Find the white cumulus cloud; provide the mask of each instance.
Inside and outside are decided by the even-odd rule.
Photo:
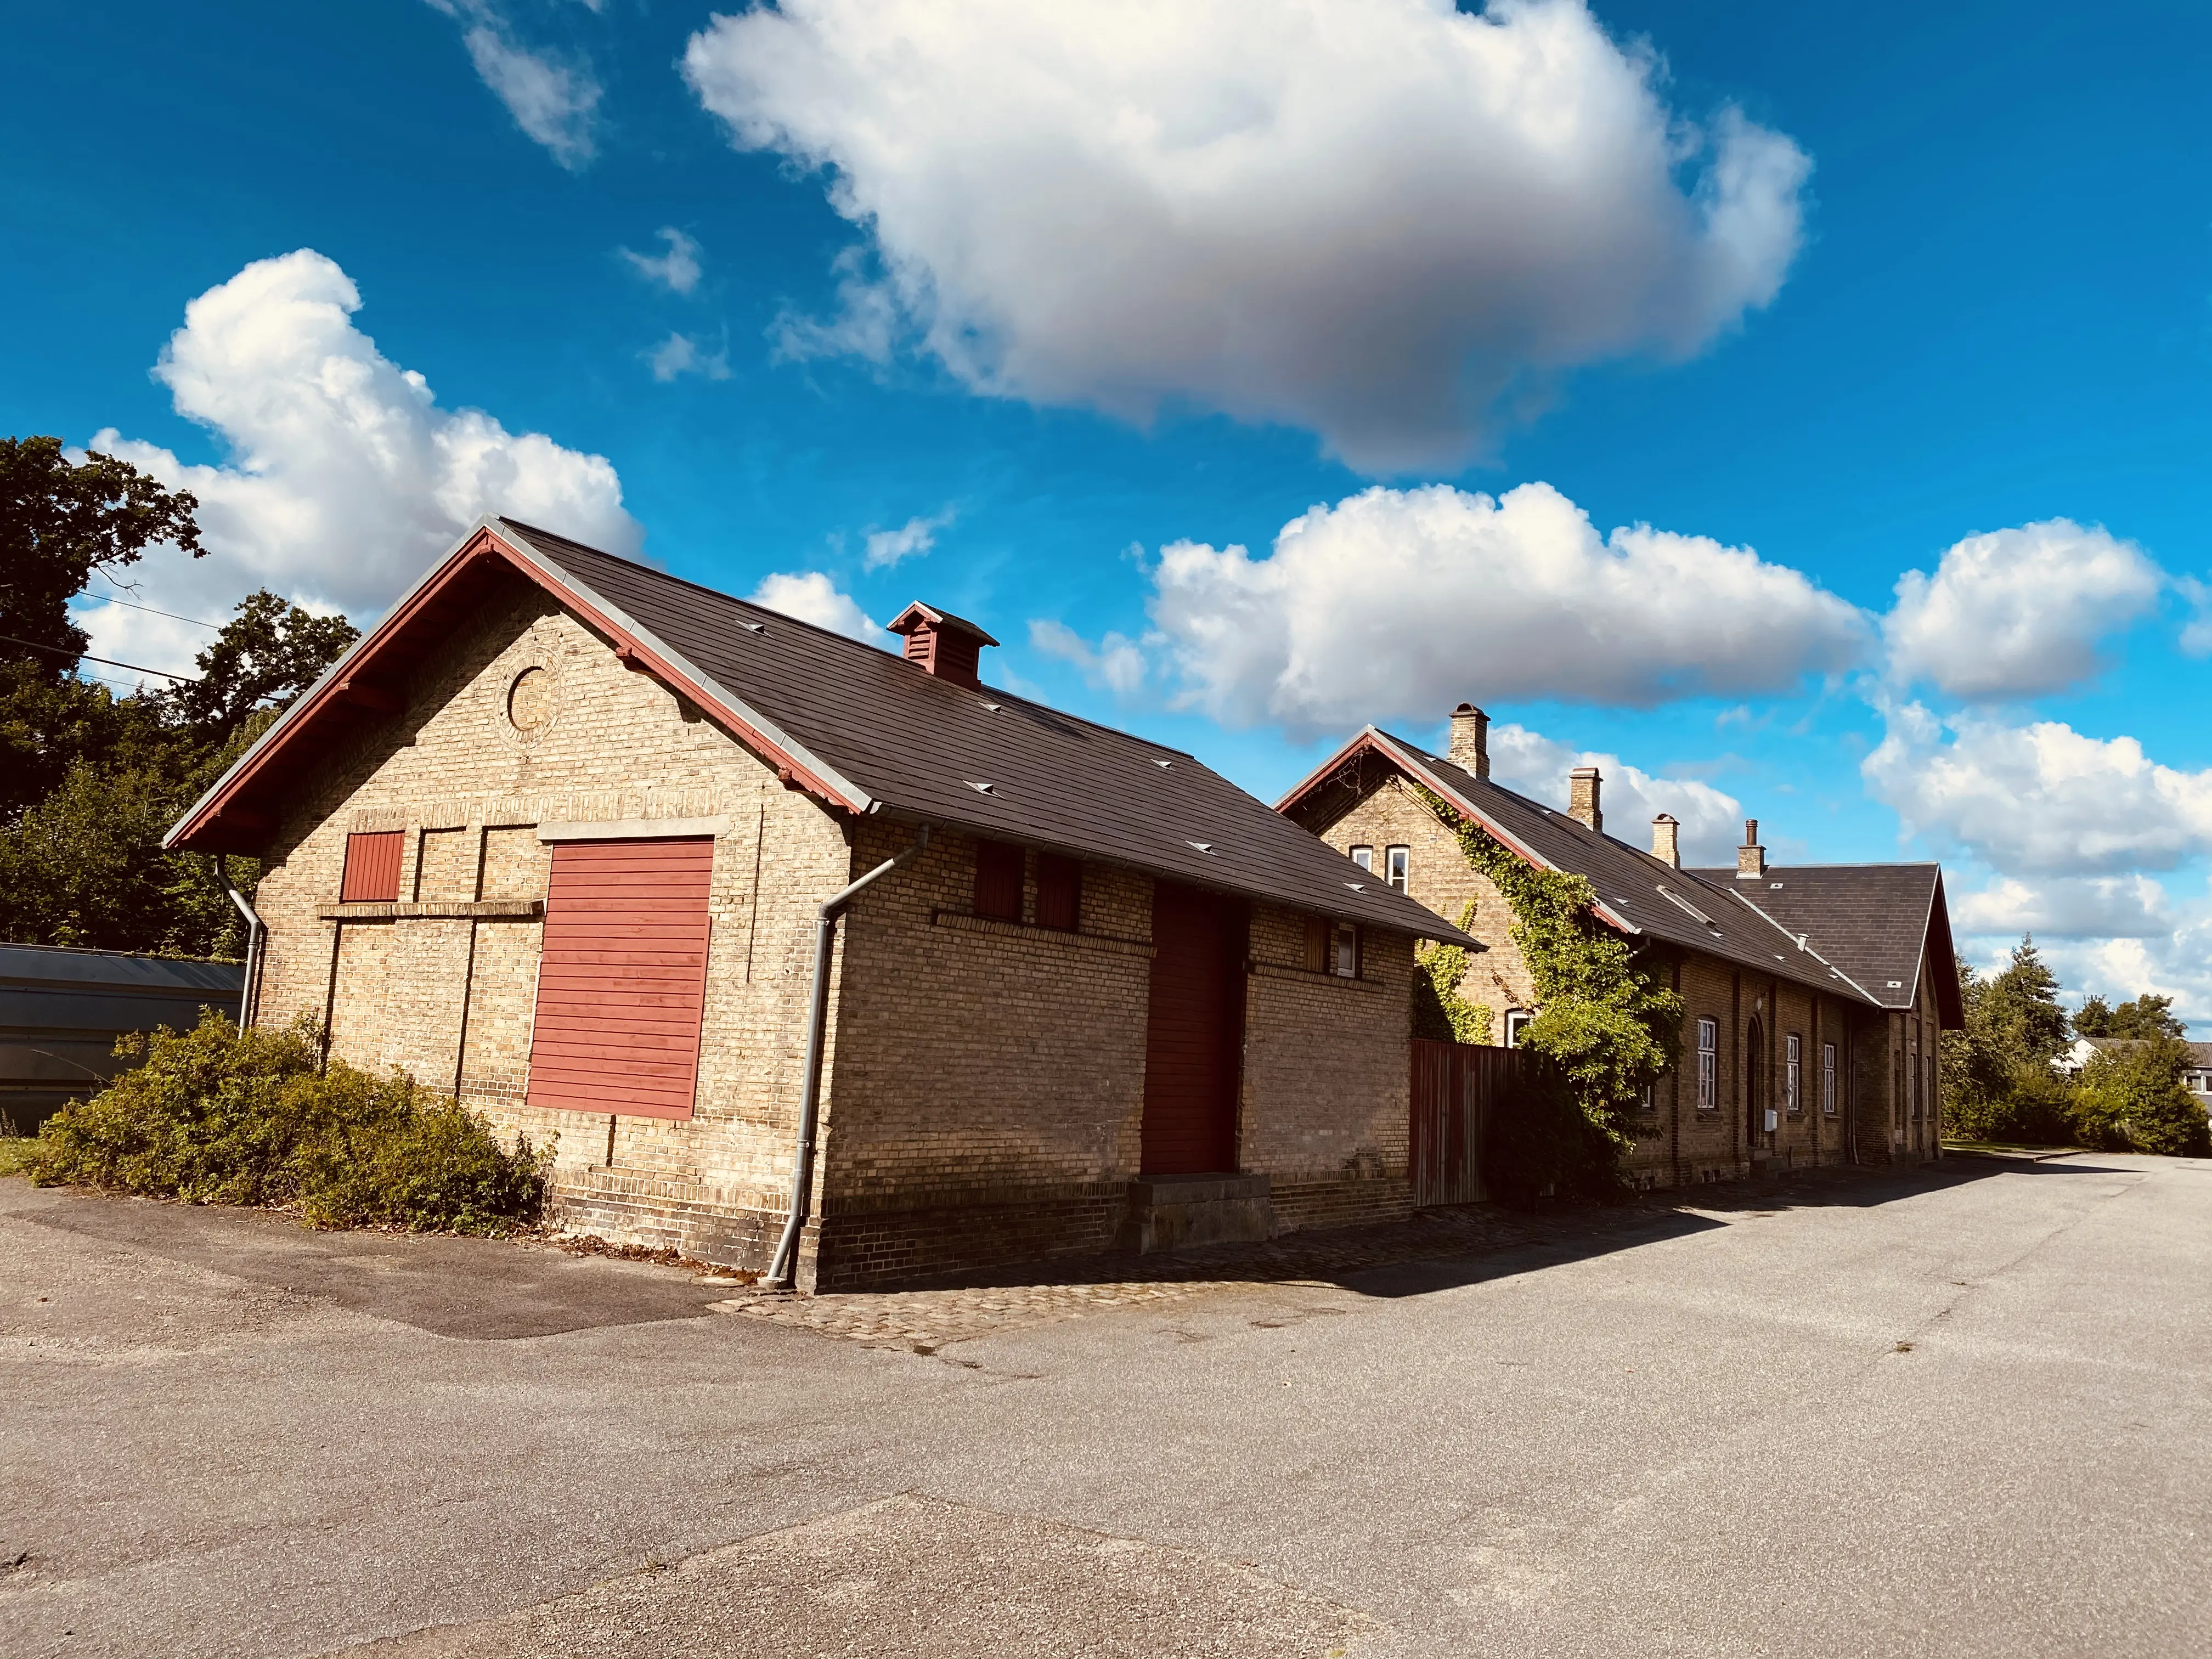
[[[686,374],[696,374],[710,380],[726,380],[732,377],[726,345],[708,350],[689,335],[674,331],[649,351],[642,355],[655,381],[669,383]]]
[[[2109,875],[2169,868],[2212,851],[2212,770],[2185,772],[2154,763],[2134,738],[2094,738],[2051,720],[2019,726],[1969,713],[1940,717],[1917,702],[1887,708],[1885,739],[1861,763],[1869,793],[1897,811],[1907,828],[1936,843],[1961,848],[2008,876]]]
[[[1031,647],[1046,655],[1067,663],[1077,669],[1088,684],[1110,690],[1125,700],[1134,696],[1144,684],[1148,667],[1139,644],[1116,632],[1109,632],[1095,647],[1062,622],[1036,618],[1029,623]]]
[[[464,42],[481,81],[500,99],[525,135],[545,148],[561,166],[574,172],[588,165],[597,153],[598,109],[604,91],[588,59],[524,44],[501,9],[490,0],[428,0],[433,6],[465,25]]]
[[[1730,863],[1742,814],[1739,800],[1701,781],[1655,776],[1610,753],[1579,750],[1514,723],[1494,724],[1487,736],[1493,781],[1515,792],[1563,811],[1569,805],[1569,775],[1577,767],[1595,766],[1602,775],[1601,801],[1607,833],[1640,848],[1651,847],[1651,821],[1662,811],[1677,818],[1683,863],[1696,866]],[[1445,752],[1448,734],[1431,752]]]
[[[842,314],[780,331],[784,352],[854,351],[882,360],[903,338],[976,392],[1145,420],[1182,405],[1316,430],[1331,452],[1371,472],[1463,461],[1502,415],[1534,407],[1564,371],[1624,356],[1688,356],[1774,297],[1800,244],[1807,158],[1791,141],[1726,108],[1703,123],[1668,106],[1653,53],[1613,41],[1580,0],[1498,0],[1474,14],[1441,0],[782,0],[715,18],[688,44],[684,73],[739,149],[770,150],[827,174],[830,204],[868,237],[839,267]]]
[[[1462,700],[1551,699],[1644,706],[1680,696],[1787,690],[1811,673],[1849,668],[1863,653],[1867,624],[1861,612],[1796,572],[1711,539],[1638,526],[1601,536],[1581,509],[1549,485],[1530,483],[1497,498],[1438,485],[1403,491],[1379,487],[1307,513],[1283,527],[1267,556],[1184,541],[1161,550],[1150,608],[1159,642],[1185,687],[1181,701],[1234,725],[1274,721],[1298,737],[1371,720],[1431,718]]]
[[[936,515],[911,517],[903,526],[890,530],[871,529],[865,534],[865,568],[871,569],[893,567],[907,557],[926,554],[933,549],[937,532],[952,524],[957,514],[950,506]]]
[[[883,628],[864,614],[857,602],[837,587],[827,573],[815,572],[771,574],[763,580],[750,597],[752,603],[869,644],[879,644]]]
[[[678,295],[690,295],[696,288],[703,272],[701,244],[677,227],[662,227],[657,234],[665,245],[665,251],[659,255],[642,254],[624,246],[618,252],[640,276],[664,285]]]
[[[1896,604],[1882,624],[1893,675],[1900,683],[1925,682],[1952,696],[1971,699],[2026,696],[2065,690],[2100,671],[2100,643],[2155,606],[2165,579],[2158,567],[2135,544],[2068,520],[2057,519],[1966,538],[1944,552],[1935,574],[1908,571],[1896,585]]]
[[[1997,878],[1983,888],[1951,896],[1949,910],[1955,933],[2015,939],[2030,933],[2039,939],[2094,939],[2158,938],[2171,935],[2176,927],[2163,886],[2154,878],[2138,873],[2105,877],[2051,877],[2031,881],[2012,877]]]
[[[566,448],[539,433],[512,433],[483,410],[441,408],[425,377],[388,361],[349,319],[362,304],[356,287],[334,261],[305,249],[254,264],[191,301],[155,370],[181,414],[210,429],[229,451],[222,465],[186,465],[168,449],[103,430],[90,444],[198,498],[206,559],[155,554],[131,571],[143,604],[220,623],[237,598],[257,586],[369,622],[481,515],[504,513],[624,556],[637,552],[642,532],[623,508],[617,471],[605,459]],[[187,667],[206,632],[108,605],[94,616],[94,652],[161,667]]]

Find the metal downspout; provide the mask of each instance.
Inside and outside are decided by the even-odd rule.
[[[827,990],[838,917],[862,890],[921,853],[929,845],[930,826],[923,824],[915,843],[848,884],[820,906],[816,926],[816,950],[808,1011],[808,1031],[800,1118],[795,1149],[794,1172],[787,1222],[769,1269],[767,1283],[787,1288],[795,1281],[799,1240],[806,1221],[811,1198],[811,1171],[818,1120],[819,1096],[826,1023]]]
[[[219,883],[248,925],[246,957],[237,1021],[238,1032],[242,1036],[251,1024],[258,997],[258,984],[266,929],[262,919],[228,876],[222,854],[216,854],[212,860]]]

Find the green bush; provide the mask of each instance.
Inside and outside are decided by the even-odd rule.
[[[483,1121],[395,1069],[382,1078],[335,1060],[321,1070],[314,1024],[306,1018],[286,1030],[237,1032],[224,1017],[210,1011],[194,1030],[124,1037],[116,1051],[140,1060],[88,1102],[72,1102],[45,1125],[26,1170],[38,1185],[75,1183],[198,1203],[295,1207],[318,1226],[396,1224],[416,1230],[495,1234],[535,1222],[542,1211],[551,1151],[536,1152],[524,1137],[512,1152],[501,1146]]]
[[[2057,1146],[2075,1144],[2078,1135],[2073,1089],[2046,1064],[2030,1060],[2001,1079],[1994,1089],[1959,1088],[1946,1090],[1944,1133],[1956,1139],[2026,1146]]]
[[[1522,1052],[1522,1085],[1494,1107],[1486,1128],[1482,1164],[1486,1185],[1493,1197],[1510,1206],[1528,1208],[1547,1195],[1618,1201],[1633,1190],[1625,1171],[1625,1158],[1633,1142],[1612,1113],[1592,1104],[1565,1069],[1530,1049]]]
[[[2212,1137],[2203,1105],[2180,1084],[2180,1074],[2191,1058],[2186,1044],[2164,1036],[2100,1051],[2085,1067],[2072,1103],[2077,1139],[2083,1145],[2105,1150],[2130,1151],[2172,1156],[2212,1156]]]

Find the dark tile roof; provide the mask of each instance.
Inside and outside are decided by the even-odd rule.
[[[1923,957],[1936,977],[1939,1003],[1948,988],[1953,1006],[1956,1002],[1956,975],[1939,865],[1930,863],[1769,866],[1765,878],[1741,884],[1756,903],[1788,931],[1808,934],[1816,948],[1861,985],[1878,1005],[1891,1008],[1911,1007],[1917,994]],[[1707,883],[1717,887],[1737,879],[1732,870],[1705,870],[1696,872]]]
[[[495,526],[680,658],[716,689],[760,716],[763,728],[842,782],[860,805],[1115,863],[1397,932],[1457,940],[1464,937],[1186,753],[1050,708],[993,687],[971,688],[932,676],[890,653],[509,520]]]
[[[1472,773],[1406,740],[1370,726],[1279,804],[1280,809],[1317,831],[1347,811],[1373,787],[1379,767],[1394,768],[1413,778],[1540,865],[1584,875],[1595,889],[1601,914],[1626,930],[1879,1006],[1909,1005],[1921,940],[1928,934],[1931,886],[1940,902],[1940,879],[1936,866],[1831,866],[1903,874],[1901,880],[1822,883],[1818,890],[1835,896],[1823,915],[1795,921],[1766,902],[1791,893],[1784,872],[1771,872],[1767,883],[1737,883],[1734,872],[1675,869],[1649,853]],[[1909,936],[1903,973],[1893,971],[1894,939]],[[1941,929],[1944,961],[1948,962],[1948,921]],[[1905,981],[1903,992],[1887,989],[1889,977]],[[1881,970],[1874,985],[1864,975],[1869,964]]]

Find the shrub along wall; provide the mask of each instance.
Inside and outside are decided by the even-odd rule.
[[[418,1230],[497,1234],[535,1223],[542,1212],[551,1155],[520,1138],[512,1149],[502,1146],[481,1119],[395,1070],[380,1077],[335,1060],[321,1068],[318,1031],[307,1018],[283,1030],[238,1032],[223,1016],[210,1012],[194,1030],[124,1037],[116,1051],[140,1060],[88,1102],[71,1103],[48,1121],[24,1164],[38,1185],[78,1184],[192,1202],[295,1208],[317,1226],[392,1224]]]

